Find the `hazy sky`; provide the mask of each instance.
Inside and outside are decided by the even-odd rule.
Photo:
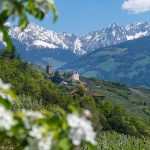
[[[50,14],[41,22],[37,21],[32,18],[31,17],[30,22],[33,22],[38,24],[42,26],[58,32],[69,32],[73,33],[77,35],[82,35],[88,32],[99,30],[102,28],[107,26],[115,22],[121,25],[124,25],[132,23],[137,22],[145,21],[150,22],[150,0],[55,0],[55,4],[59,13],[59,17],[58,21],[54,24],[52,22],[52,15]]]

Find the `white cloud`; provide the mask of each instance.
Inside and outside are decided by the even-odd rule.
[[[127,0],[122,4],[122,8],[128,10],[129,11],[137,14],[138,13],[147,12],[145,11],[150,11],[150,0]]]

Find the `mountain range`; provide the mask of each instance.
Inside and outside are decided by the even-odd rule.
[[[150,36],[146,36],[148,37],[137,38],[139,39],[124,42],[117,45],[109,46],[110,47],[101,48],[81,57],[76,61],[65,65],[60,69],[64,70],[73,70],[71,69],[77,70],[83,75],[89,77],[98,77],[102,79],[107,80],[115,81],[133,86],[135,86],[150,87]]]
[[[137,23],[136,23],[124,26],[121,26],[115,23],[109,26],[98,31],[91,32],[79,37],[71,33],[67,33],[63,32],[64,33],[59,33],[46,29],[35,24],[29,24],[27,28],[22,32],[20,31],[19,27],[15,26],[11,26],[11,25],[7,23],[10,29],[9,30],[9,35],[19,43],[24,45],[26,50],[28,50],[32,49],[31,47],[37,48],[41,48],[44,50],[45,48],[52,49],[62,49],[69,50],[74,53],[80,56],[91,52],[102,47],[104,47],[117,44],[125,41],[132,40],[142,37],[150,35],[150,23],[144,22],[139,22]]]
[[[58,33],[44,28],[32,23],[28,25],[28,26],[24,31],[20,31],[19,27],[10,25],[9,23],[5,24],[9,27],[9,34],[12,39],[16,49],[16,52],[20,54],[23,59],[39,66],[45,67],[49,63],[53,64],[56,70],[58,68],[67,70],[70,69],[75,69],[85,76],[96,76],[102,78],[106,80],[113,80],[129,84],[134,85],[150,86],[150,81],[148,81],[149,70],[150,50],[150,37],[150,23],[144,22],[139,22],[124,26],[119,25],[115,23],[98,31],[91,32],[79,37],[71,33],[61,32],[63,33]],[[2,36],[0,33],[0,47],[6,46],[2,40]]]

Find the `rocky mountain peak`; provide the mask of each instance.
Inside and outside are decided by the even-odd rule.
[[[37,48],[39,47],[44,49],[45,48],[53,48],[51,49],[59,48],[69,50],[78,55],[83,55],[100,48],[120,43],[129,40],[131,40],[150,35],[150,23],[144,22],[138,22],[129,25],[123,26],[121,26],[116,23],[114,23],[109,26],[98,31],[91,32],[79,37],[71,33],[65,33],[67,32],[59,33],[55,32],[51,30],[40,27],[40,26],[33,23],[29,24],[27,28],[22,32],[21,32],[19,28],[8,23],[5,25],[8,25],[10,29],[9,28],[9,33],[12,38],[12,39],[16,40],[22,44],[26,46],[26,49],[30,50],[30,47],[34,46]]]

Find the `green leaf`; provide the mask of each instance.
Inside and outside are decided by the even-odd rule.
[[[9,101],[5,100],[0,97],[0,105],[3,105],[6,109],[10,109],[11,107],[11,103]]]
[[[51,2],[50,5],[51,10],[52,8],[53,14],[53,22],[55,23],[57,21],[58,17],[58,13],[55,7]]]
[[[13,52],[14,47],[11,39],[8,34],[8,30],[6,26],[5,28],[4,24],[2,27],[3,39],[6,43],[7,45],[7,50],[9,53]]]
[[[25,14],[21,14],[20,16],[19,25],[20,29],[22,30],[26,28],[28,24],[28,19],[26,15]]]
[[[70,150],[71,146],[69,141],[68,138],[64,138],[59,141],[59,146],[61,150]]]
[[[30,0],[24,0],[22,1],[6,1],[8,2],[8,6],[6,4],[4,7],[2,2],[1,4],[0,19],[0,29],[2,32],[4,36],[3,35],[3,40],[5,41],[7,46],[7,50],[9,53],[13,52],[14,48],[12,41],[8,34],[8,30],[7,27],[4,26],[5,22],[11,17],[20,19],[19,20],[19,25],[21,30],[25,29],[27,27],[28,23],[28,18],[27,13],[28,13],[32,16],[39,20],[43,20],[46,14],[51,10],[53,11],[53,20],[55,23],[58,18],[58,14],[56,9],[53,3],[49,3],[49,10],[46,12],[45,13],[39,9],[37,5],[36,7],[36,1]],[[9,5],[9,3],[11,7],[8,7]]]

